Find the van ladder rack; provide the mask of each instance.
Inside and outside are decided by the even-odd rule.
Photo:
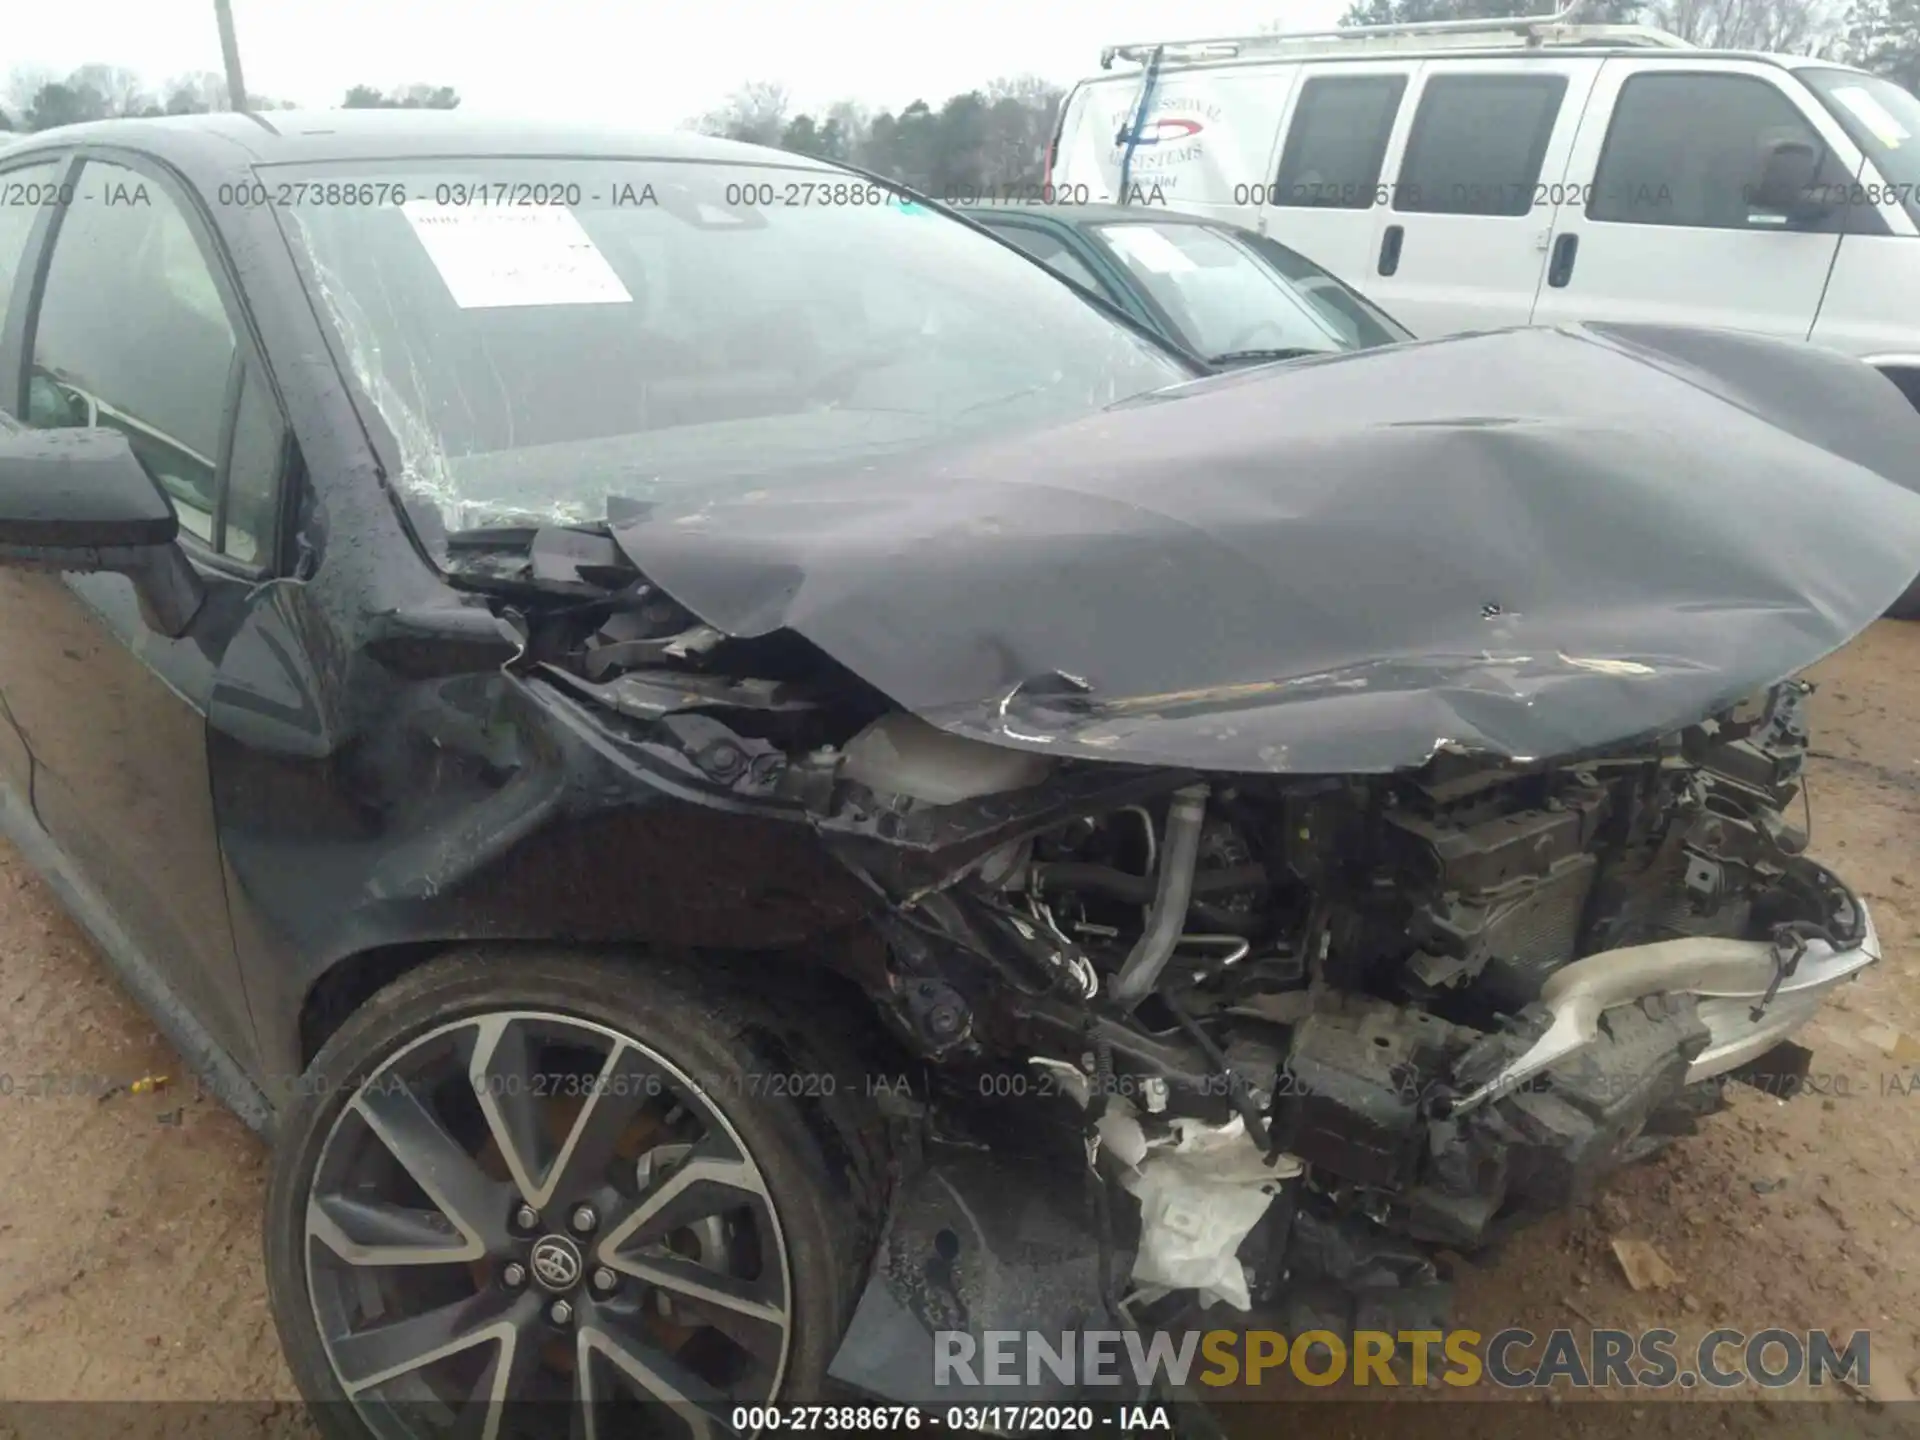
[[[1653,27],[1634,25],[1578,25],[1569,23],[1587,0],[1572,0],[1557,12],[1527,16],[1496,17],[1349,27],[1286,34],[1270,33],[1176,41],[1133,43],[1103,48],[1100,68],[1110,70],[1116,60],[1144,64],[1158,52],[1164,64],[1245,58],[1336,53],[1345,54],[1483,45],[1490,42],[1522,48],[1581,45],[1633,48],[1693,48],[1686,40]]]

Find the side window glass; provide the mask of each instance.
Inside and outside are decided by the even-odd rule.
[[[1544,157],[1567,85],[1564,75],[1458,75],[1436,77],[1425,84],[1394,191],[1394,209],[1409,213],[1522,216],[1530,212]]]
[[[58,180],[65,161],[57,160],[20,167],[0,174],[0,334],[4,333],[10,313],[10,303],[31,233],[41,214],[56,203],[59,192]]]
[[[247,564],[266,564],[272,553],[276,518],[287,449],[285,430],[274,398],[259,370],[251,364],[246,368],[229,454],[224,524],[218,547],[231,558]]]
[[[1278,170],[1272,204],[1281,206],[1356,209],[1370,209],[1376,202],[1384,154],[1407,82],[1404,75],[1308,78],[1297,103]]]
[[[90,160],[84,169],[57,232],[36,326],[30,341],[28,423],[38,427],[103,425],[123,431],[134,452],[171,498],[184,530],[211,544],[214,540],[217,465],[237,345],[210,269],[183,214],[155,180],[124,167]]]
[[[993,226],[994,233],[1037,260],[1062,277],[1104,298],[1110,295],[1099,279],[1059,237],[1024,226]]]
[[[1594,221],[1732,229],[1785,228],[1789,218],[1754,202],[1770,147],[1786,141],[1810,145],[1825,167],[1829,153],[1809,122],[1776,87],[1753,76],[1693,74],[1636,74],[1621,88],[1597,168],[1587,214]]]

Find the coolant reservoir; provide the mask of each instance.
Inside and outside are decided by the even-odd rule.
[[[1053,765],[1046,757],[953,736],[910,714],[895,712],[872,723],[852,739],[844,749],[843,776],[877,792],[902,795],[927,804],[943,805],[1032,786],[1044,779]]]

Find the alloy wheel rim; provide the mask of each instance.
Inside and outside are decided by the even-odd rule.
[[[590,1439],[632,1433],[649,1403],[656,1433],[728,1433],[734,1406],[763,1404],[778,1392],[791,1348],[791,1269],[777,1210],[760,1166],[715,1100],[655,1048],[601,1024],[554,1012],[515,1009],[466,1016],[432,1030],[383,1059],[345,1101],[322,1147],[307,1193],[302,1259],[317,1332],[336,1381],[370,1429],[386,1437],[447,1431],[493,1440],[530,1428]]]

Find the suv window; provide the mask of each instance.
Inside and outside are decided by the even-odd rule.
[[[55,203],[59,173],[64,160],[52,160],[28,165],[0,174],[0,334],[4,334],[12,293],[31,233],[41,213]],[[8,398],[4,408],[11,409],[13,401]]]
[[[125,432],[134,452],[174,502],[182,529],[210,544],[214,543],[218,461],[237,351],[236,337],[212,274],[185,217],[162,187],[136,170],[89,160],[57,232],[29,356],[28,423],[38,427],[105,425]]]
[[[1297,103],[1278,170],[1272,204],[1280,206],[1355,209],[1370,209],[1376,202],[1385,151],[1406,85],[1405,75],[1308,78]]]
[[[1779,89],[1758,77],[1722,74],[1638,74],[1627,81],[1618,97],[1597,168],[1586,215],[1594,221],[1732,229],[1784,228],[1788,217],[1752,205],[1751,197],[1760,180],[1767,148],[1784,140],[1812,145],[1825,164],[1829,153],[1810,123]]]
[[[1029,226],[988,223],[994,234],[1010,243],[1064,278],[1105,299],[1111,298],[1107,289],[1098,278],[1069,247],[1065,241],[1056,235]]]
[[[1418,105],[1395,189],[1394,208],[1400,212],[1522,216],[1531,211],[1542,164],[1568,82],[1563,75],[1443,75],[1427,82]]]

